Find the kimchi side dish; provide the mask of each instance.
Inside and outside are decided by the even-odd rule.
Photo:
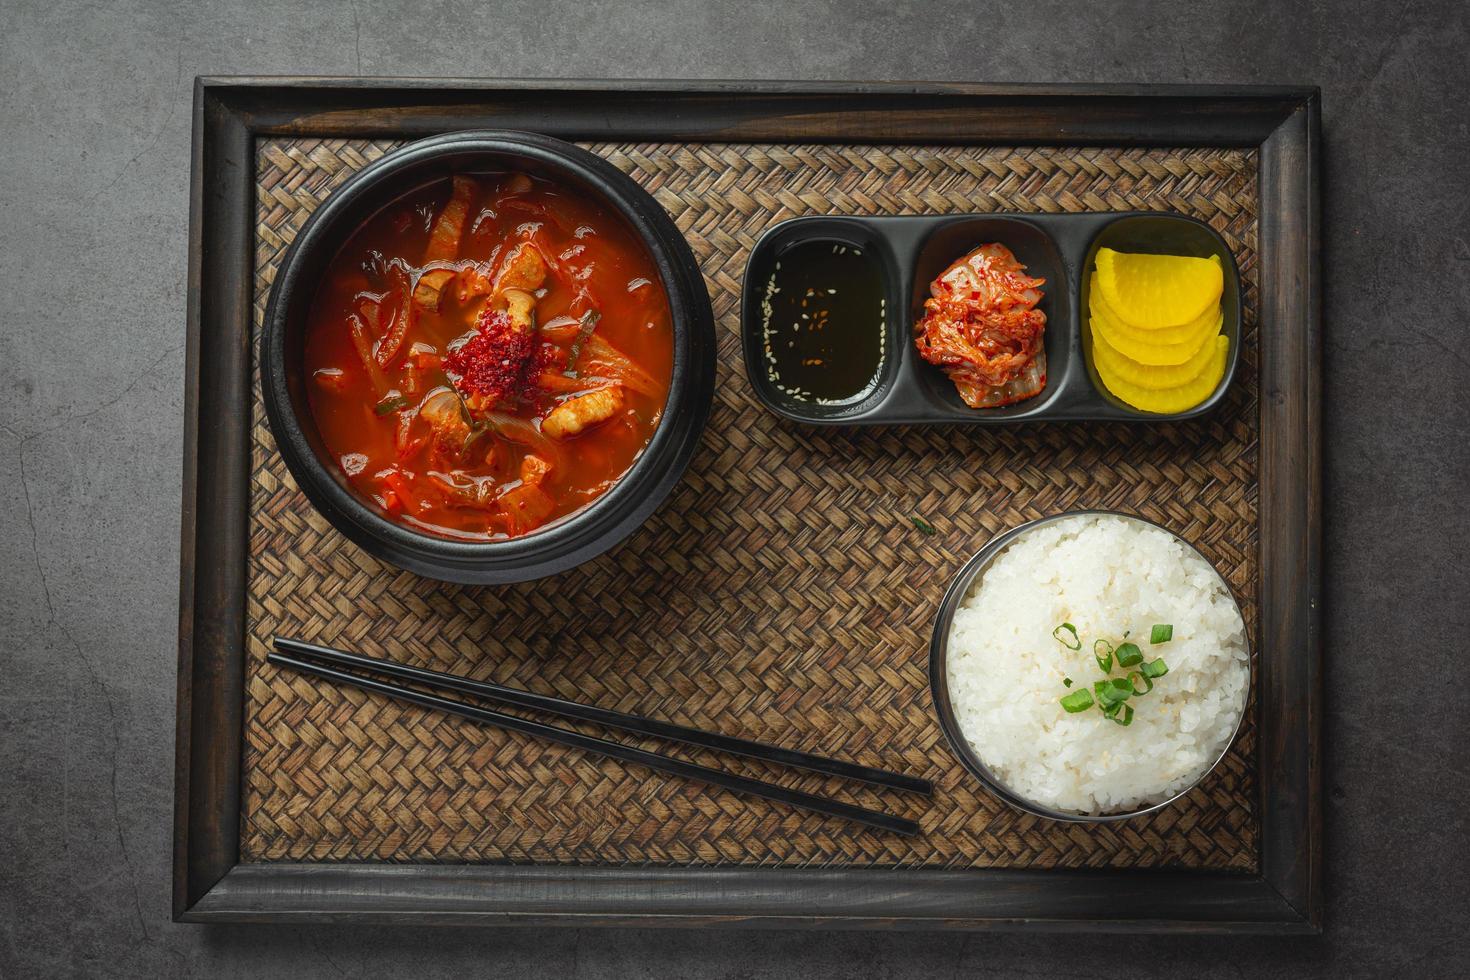
[[[1044,295],[1045,279],[1025,276],[1023,267],[1005,245],[992,243],[982,245],[951,264],[930,284],[931,297],[924,302],[925,313],[916,326],[915,344],[923,359],[943,368],[970,409],[999,407],[1034,397],[1046,387],[1046,362],[1043,338],[1047,315],[1037,307]]]
[[[366,222],[334,258],[316,295],[307,330],[305,357],[311,409],[323,440],[351,486],[398,522],[435,535],[466,540],[494,540],[524,535],[576,512],[607,492],[636,462],[657,428],[669,388],[674,352],[669,302],[651,258],[624,221],[591,199],[542,179],[514,173],[456,176],[401,199]]]

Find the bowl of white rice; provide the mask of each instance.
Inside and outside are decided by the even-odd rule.
[[[1160,525],[1130,515],[1084,510],[1029,522],[997,537],[962,567],[941,602],[931,645],[930,680],[941,725],[964,766],[1006,803],[1038,816],[1076,822],[1122,820],[1164,807],[1194,788],[1221,761],[1242,725],[1251,683],[1250,645],[1240,607],[1222,576],[1194,547]]]

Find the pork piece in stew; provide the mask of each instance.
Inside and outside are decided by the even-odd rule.
[[[311,409],[322,438],[350,484],[392,519],[424,532],[458,539],[491,540],[522,536],[576,512],[607,492],[639,458],[659,423],[671,380],[673,334],[667,297],[649,254],[621,218],[575,191],[523,173],[459,175],[401,199],[369,219],[334,258],[313,302],[305,348]]]

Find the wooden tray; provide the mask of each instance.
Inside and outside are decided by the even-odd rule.
[[[1297,931],[1316,929],[1320,906],[1317,368],[1316,93],[1303,90],[1123,90],[936,87],[201,80],[196,93],[174,911],[186,920],[360,918],[380,920],[1069,927]],[[317,203],[353,171],[408,138],[468,127],[526,128],[580,141],[638,179],[673,214],[702,264],[721,331],[716,411],[688,477],[646,527],[613,553],[548,582],[496,589],[447,586],[384,567],[335,534],[303,501],[276,454],[260,408],[251,345],[280,254]],[[804,213],[1137,210],[1175,210],[1207,220],[1229,243],[1242,270],[1246,316],[1240,375],[1225,404],[1207,419],[1174,425],[1057,425],[983,432],[941,429],[814,430],[782,421],[760,408],[739,367],[738,284],[749,246],[770,223]],[[933,608],[956,567],[998,530],[1050,512],[1098,506],[1150,515],[1196,543],[1232,581],[1257,644],[1256,687],[1244,734],[1222,766],[1188,798],[1150,817],[1083,830],[1017,814],[983,793],[945,748],[930,706],[923,666]],[[940,787],[933,803],[888,799],[926,829],[918,840],[894,839],[279,674],[262,662],[273,633],[320,639],[437,667],[926,775]],[[917,535],[906,516],[918,511],[941,530]]]

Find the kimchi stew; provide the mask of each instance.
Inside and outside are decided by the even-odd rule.
[[[492,540],[522,536],[581,510],[606,492],[634,465],[658,426],[671,382],[673,334],[668,298],[649,253],[621,218],[587,196],[538,177],[509,173],[460,175],[410,194],[379,212],[354,234],[332,261],[315,296],[306,335],[305,362],[311,410],[324,443],[349,483],[395,521],[421,531],[455,539]]]

